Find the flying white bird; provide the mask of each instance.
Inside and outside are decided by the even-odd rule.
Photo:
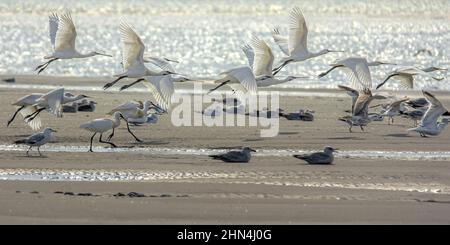
[[[266,87],[283,83],[288,82],[301,77],[289,76],[283,79],[278,79],[274,77],[272,70],[274,60],[274,56],[272,51],[265,41],[258,38],[254,36],[250,43],[245,45],[242,49],[248,60],[249,65],[252,69],[253,73],[256,78],[256,82],[258,87]]]
[[[226,71],[219,74],[224,77],[220,79],[213,82],[215,83],[219,83],[219,85],[209,91],[208,94],[212,92],[225,85],[229,85],[233,90],[237,91],[241,91],[252,94],[256,94],[257,90],[257,84],[256,79],[252,71],[249,67],[245,66],[246,67],[240,67],[231,69]]]
[[[283,67],[290,63],[303,61],[332,52],[344,52],[342,51],[335,51],[327,49],[322,50],[316,53],[308,51],[307,42],[308,30],[304,16],[300,8],[296,7],[290,11],[289,30],[289,37],[281,36],[277,27],[272,31],[272,35],[274,40],[278,45],[283,53],[288,56],[281,59],[281,65],[274,69],[274,75],[278,73]]]
[[[390,78],[394,78],[399,81],[402,86],[406,88],[410,88],[410,89],[414,88],[414,78],[412,78],[416,75],[424,75],[432,78],[435,80],[439,81],[444,79],[445,78],[432,77],[434,76],[428,74],[428,72],[430,72],[438,70],[438,68],[434,67],[429,67],[424,69],[420,69],[416,67],[404,67],[397,69],[392,72],[388,74],[384,81],[377,85],[376,89],[378,89],[386,83]]]
[[[148,61],[144,59],[145,46],[141,39],[133,29],[130,25],[125,22],[121,22],[120,26],[120,30],[122,47],[122,57],[123,73],[116,75],[117,79],[109,83],[105,84],[103,88],[107,89],[112,86],[120,80],[126,78],[140,78],[146,76],[158,76],[165,75],[174,74],[173,69],[169,64],[162,59],[151,57],[150,56]],[[150,62],[158,66],[163,70],[160,71],[153,71],[149,69],[145,66],[145,62]]]
[[[408,131],[414,131],[419,133],[422,137],[426,137],[426,135],[438,135],[445,129],[449,122],[449,118],[444,118],[438,123],[438,118],[444,114],[448,114],[449,112],[435,96],[430,93],[426,91],[422,91],[424,96],[428,101],[430,105],[428,109],[420,122],[418,127],[408,129]]]
[[[49,142],[51,137],[51,133],[53,132],[57,132],[57,131],[49,127],[44,129],[44,131],[36,133],[25,139],[15,141],[14,143],[17,144],[24,144],[29,146],[29,147],[26,153],[28,157],[29,156],[29,152],[32,148],[33,146],[37,146],[37,149],[40,157],[42,155],[40,151],[40,146],[41,146]]]
[[[394,63],[380,62],[382,61],[368,62],[365,58],[359,57],[351,57],[338,60],[334,62],[335,63],[330,64],[331,68],[325,72],[321,73],[318,77],[321,78],[325,76],[332,71],[337,68],[341,68],[347,76],[351,83],[351,87],[358,89],[367,88],[371,88],[372,80],[370,73],[369,66],[376,66],[388,64],[392,64]],[[370,83],[370,87],[368,86]]]
[[[164,75],[162,76],[145,76],[141,78],[130,84],[122,86],[120,89],[121,91],[141,82],[144,82],[144,84],[149,90],[155,99],[158,106],[166,111],[170,108],[172,97],[174,93],[174,82],[182,82],[190,80],[182,76],[168,75]]]
[[[48,59],[48,61],[41,65],[37,66],[35,70],[39,70],[38,74],[47,68],[49,64],[57,60],[63,59],[85,58],[99,55],[111,57],[113,56],[101,53],[94,51],[84,54],[80,53],[76,50],[75,45],[77,34],[76,29],[69,11],[59,16],[55,13],[52,13],[49,17],[49,33],[50,39],[53,49],[53,53],[50,55],[44,57],[44,59]]]
[[[402,107],[403,109],[402,103],[407,101],[410,99],[406,98],[405,99],[397,100],[387,105],[386,110],[381,114],[388,117],[388,124],[393,124],[394,122],[394,117],[400,115],[402,112]]]

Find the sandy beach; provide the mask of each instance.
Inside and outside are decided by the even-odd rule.
[[[372,122],[363,133],[357,128],[350,134],[346,124],[337,120],[350,105],[350,98],[336,90],[317,90],[297,91],[311,96],[280,96],[280,107],[288,111],[308,108],[316,111],[314,122],[292,121],[280,118],[280,134],[272,138],[261,138],[259,127],[174,127],[168,115],[160,116],[158,123],[131,128],[145,142],[137,144],[121,125],[113,139],[121,151],[108,150],[105,145],[93,144],[106,152],[87,153],[91,133],[78,128],[81,123],[104,116],[112,107],[129,100],[144,100],[150,98],[145,92],[106,92],[81,88],[89,86],[99,88],[111,78],[88,78],[17,76],[15,84],[2,83],[0,89],[1,117],[0,138],[0,224],[7,224],[241,224],[450,224],[450,165],[446,156],[440,156],[439,152],[448,152],[449,129],[436,137],[423,138],[405,130],[412,127],[412,121],[397,117],[393,126],[383,122]],[[99,104],[95,112],[65,113],[63,118],[55,118],[45,113],[41,114],[43,124],[57,130],[47,148],[42,148],[45,157],[25,157],[25,148],[7,148],[16,140],[31,134],[32,130],[19,119],[7,128],[5,123],[15,109],[10,104],[27,93],[49,91],[40,87],[26,89],[24,85],[39,85],[79,87],[80,91],[68,90],[73,93],[82,93],[90,96]],[[333,166],[312,166],[292,157],[289,151],[304,151],[321,150],[326,144],[340,149]],[[249,145],[257,150],[250,162],[233,164],[212,160],[207,156],[208,152]],[[435,96],[450,105],[450,96],[438,91]],[[177,89],[189,88],[193,84],[177,84]],[[356,155],[358,151],[370,153],[367,157]],[[420,96],[420,91],[410,92],[408,96]],[[57,176],[73,176],[62,179]]]

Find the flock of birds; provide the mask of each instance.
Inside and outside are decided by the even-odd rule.
[[[414,88],[414,76],[427,76],[439,81],[443,78],[430,75],[434,72],[448,70],[440,67],[401,67],[388,74],[384,80],[373,89],[371,73],[369,67],[394,64],[380,61],[370,62],[361,57],[348,57],[332,63],[330,69],[320,74],[319,79],[336,69],[344,71],[350,82],[349,86],[338,86],[352,97],[351,113],[338,119],[347,123],[351,132],[353,126],[358,126],[363,130],[371,121],[380,121],[388,116],[388,123],[392,123],[395,116],[404,116],[420,122],[408,130],[417,132],[422,136],[439,134],[450,121],[446,118],[438,121],[441,116],[450,114],[438,99],[431,92],[423,91],[424,98],[413,99],[405,98],[386,104],[370,106],[373,100],[388,99],[384,95],[371,93],[394,79],[406,88]],[[130,102],[123,103],[109,112],[110,117],[96,119],[83,123],[80,127],[93,133],[90,140],[90,152],[94,138],[99,133],[99,142],[116,147],[111,141],[115,129],[121,125],[121,119],[125,121],[128,131],[137,142],[142,141],[130,130],[129,123],[147,123],[152,116],[170,111],[171,99],[174,93],[174,83],[189,81],[189,78],[176,72],[172,65],[178,61],[162,57],[153,57],[146,54],[146,48],[140,37],[128,23],[122,21],[119,28],[122,47],[122,73],[115,75],[116,79],[104,85],[105,90],[110,88],[123,79],[128,78],[137,79],[133,82],[119,88],[123,90],[142,82],[152,94],[156,102],[146,101],[142,103]],[[289,76],[282,78],[275,76],[286,66],[296,62],[300,62],[332,52],[345,52],[341,51],[325,49],[318,52],[309,52],[307,39],[308,30],[304,16],[300,8],[296,7],[290,11],[288,36],[283,36],[278,28],[272,30],[272,38],[285,56],[280,59],[278,66],[274,67],[275,57],[273,51],[264,40],[254,36],[242,49],[248,61],[248,66],[237,67],[220,73],[221,78],[214,81],[217,86],[207,92],[210,93],[227,84],[234,92],[239,91],[246,94],[256,94],[259,87],[265,87],[283,83],[303,77]],[[78,52],[75,46],[77,34],[70,12],[59,15],[55,13],[49,16],[49,35],[53,50],[52,54],[44,57],[47,61],[35,68],[39,75],[52,63],[59,60],[91,57],[99,55],[113,57],[110,55],[94,51],[85,54]],[[23,97],[12,104],[18,108],[6,125],[9,126],[20,111],[25,121],[34,131],[41,127],[39,113],[46,111],[61,118],[63,105],[82,99],[87,99],[86,95],[75,95],[65,92],[64,88],[59,88],[44,94],[34,93]],[[324,151],[310,155],[296,155],[296,157],[311,163],[331,163],[333,160],[332,153],[336,150],[327,146]],[[246,162],[250,160],[251,148],[246,147],[239,151],[232,151],[225,154],[210,156],[218,160]],[[48,142],[53,129],[47,127],[43,132],[37,133],[24,140],[16,141],[30,146],[29,150],[34,146],[39,147]],[[369,113],[369,108],[381,107],[380,113]],[[103,134],[112,130],[111,134],[104,141]],[[147,67],[146,63],[152,64],[156,69]]]

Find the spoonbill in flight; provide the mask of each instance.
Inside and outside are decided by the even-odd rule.
[[[50,39],[53,49],[53,53],[50,55],[44,57],[44,59],[48,59],[48,61],[41,65],[37,66],[35,70],[38,70],[38,75],[47,68],[49,64],[57,60],[63,59],[85,58],[99,55],[111,57],[113,56],[101,53],[94,51],[84,54],[78,52],[75,47],[75,43],[77,35],[76,29],[69,11],[59,16],[55,13],[52,13],[49,17],[49,33]]]
[[[376,89],[379,89],[381,87],[391,78],[398,80],[403,87],[412,89],[414,86],[414,76],[419,75],[424,75],[432,78],[435,80],[439,81],[445,79],[443,78],[439,78],[428,74],[428,72],[432,72],[438,70],[445,70],[445,69],[434,67],[430,67],[422,69],[415,67],[401,67],[403,68],[399,68],[388,74],[384,81],[377,85]]]
[[[249,65],[252,69],[253,73],[256,78],[256,82],[258,87],[266,87],[283,83],[291,81],[295,79],[302,78],[295,76],[289,76],[283,79],[279,79],[274,77],[272,69],[273,64],[274,60],[274,56],[272,51],[265,41],[254,36],[250,43],[245,45],[242,49],[248,60]]]
[[[145,46],[140,37],[136,33],[130,25],[122,21],[120,25],[120,29],[122,48],[122,59],[123,73],[116,75],[117,79],[111,82],[104,85],[103,89],[108,89],[120,80],[126,78],[141,78],[145,76],[161,76],[165,75],[174,74],[173,68],[171,66],[165,59],[151,57],[144,59]],[[161,71],[153,71],[147,68],[145,65],[146,62],[150,62],[157,66],[161,68]]]
[[[278,73],[283,67],[290,63],[303,61],[332,52],[344,52],[342,51],[337,51],[326,49],[324,49],[316,53],[309,51],[307,45],[307,40],[308,30],[304,16],[300,8],[296,7],[290,11],[289,30],[289,37],[282,36],[277,27],[272,31],[272,35],[274,40],[280,48],[283,53],[288,56],[281,59],[281,63],[278,67],[274,69],[274,75]]]

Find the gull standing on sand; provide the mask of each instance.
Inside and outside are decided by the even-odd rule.
[[[256,78],[256,82],[258,87],[266,87],[283,83],[288,82],[302,77],[290,76],[283,79],[278,79],[274,77],[272,69],[273,64],[274,60],[274,56],[272,51],[265,41],[258,38],[254,36],[249,44],[244,45],[242,49],[248,60],[249,65],[252,69],[253,73]]]
[[[36,146],[40,157],[42,155],[40,151],[40,146],[41,146],[49,142],[51,137],[51,133],[53,132],[57,132],[57,131],[51,128],[48,127],[44,129],[44,131],[36,133],[25,139],[15,141],[14,143],[17,144],[24,144],[29,146],[29,147],[26,153],[28,157],[29,155],[29,151],[33,148],[31,147]]]
[[[77,35],[76,29],[69,11],[59,16],[55,13],[52,13],[49,17],[49,32],[50,40],[53,48],[53,52],[50,56],[45,56],[44,59],[48,59],[48,61],[41,65],[37,66],[35,70],[38,70],[38,75],[47,68],[49,64],[57,60],[63,59],[85,58],[99,55],[111,57],[113,56],[101,53],[94,51],[84,54],[78,52],[75,47],[75,43]]]
[[[230,151],[226,153],[217,155],[209,155],[210,158],[221,160],[225,162],[239,162],[246,163],[250,161],[251,157],[251,152],[256,152],[256,151],[248,147],[244,147],[242,150],[238,151]]]
[[[332,164],[334,160],[333,152],[335,152],[338,150],[328,146],[326,146],[323,151],[324,152],[317,152],[310,154],[294,155],[294,157],[305,161],[309,164]]]
[[[344,52],[342,51],[335,51],[327,49],[322,50],[316,53],[310,52],[307,46],[307,40],[308,30],[304,16],[300,8],[296,7],[290,11],[289,30],[289,37],[281,36],[277,27],[272,31],[272,35],[274,40],[280,48],[283,53],[288,57],[282,57],[280,66],[274,69],[274,75],[278,73],[283,67],[290,63],[303,61],[332,52]]]
[[[399,115],[402,114],[403,108],[404,110],[403,102],[410,100],[407,98],[404,99],[398,100],[393,102],[389,104],[388,105],[385,110],[382,114],[383,115],[388,117],[388,125],[393,124],[394,122],[394,117]]]
[[[107,89],[112,86],[120,80],[126,78],[140,78],[146,76],[158,76],[165,75],[174,74],[174,72],[166,70],[157,71],[153,71],[149,69],[145,66],[145,62],[151,62],[161,68],[168,68],[163,66],[163,60],[157,59],[145,60],[144,58],[145,46],[140,37],[136,33],[130,25],[122,21],[120,25],[120,29],[122,48],[122,57],[123,73],[116,75],[117,79],[111,82],[104,85],[103,89]]]
[[[433,75],[428,74],[428,72],[432,72],[443,68],[431,67],[429,67],[424,69],[420,69],[416,67],[401,67],[403,68],[399,68],[388,74],[386,78],[381,83],[377,85],[376,89],[378,89],[384,85],[390,78],[394,78],[399,81],[402,86],[402,87],[412,89],[414,88],[414,76],[418,75],[422,75],[430,77],[438,81],[442,80],[445,78],[440,78],[432,76]]]
[[[426,137],[426,135],[438,135],[445,129],[449,122],[449,118],[444,118],[438,123],[439,116],[440,118],[444,113],[448,114],[448,111],[436,97],[430,93],[426,91],[422,91],[425,97],[428,101],[430,105],[428,109],[420,122],[418,127],[408,129],[408,131],[414,131],[419,133],[421,137]]]

